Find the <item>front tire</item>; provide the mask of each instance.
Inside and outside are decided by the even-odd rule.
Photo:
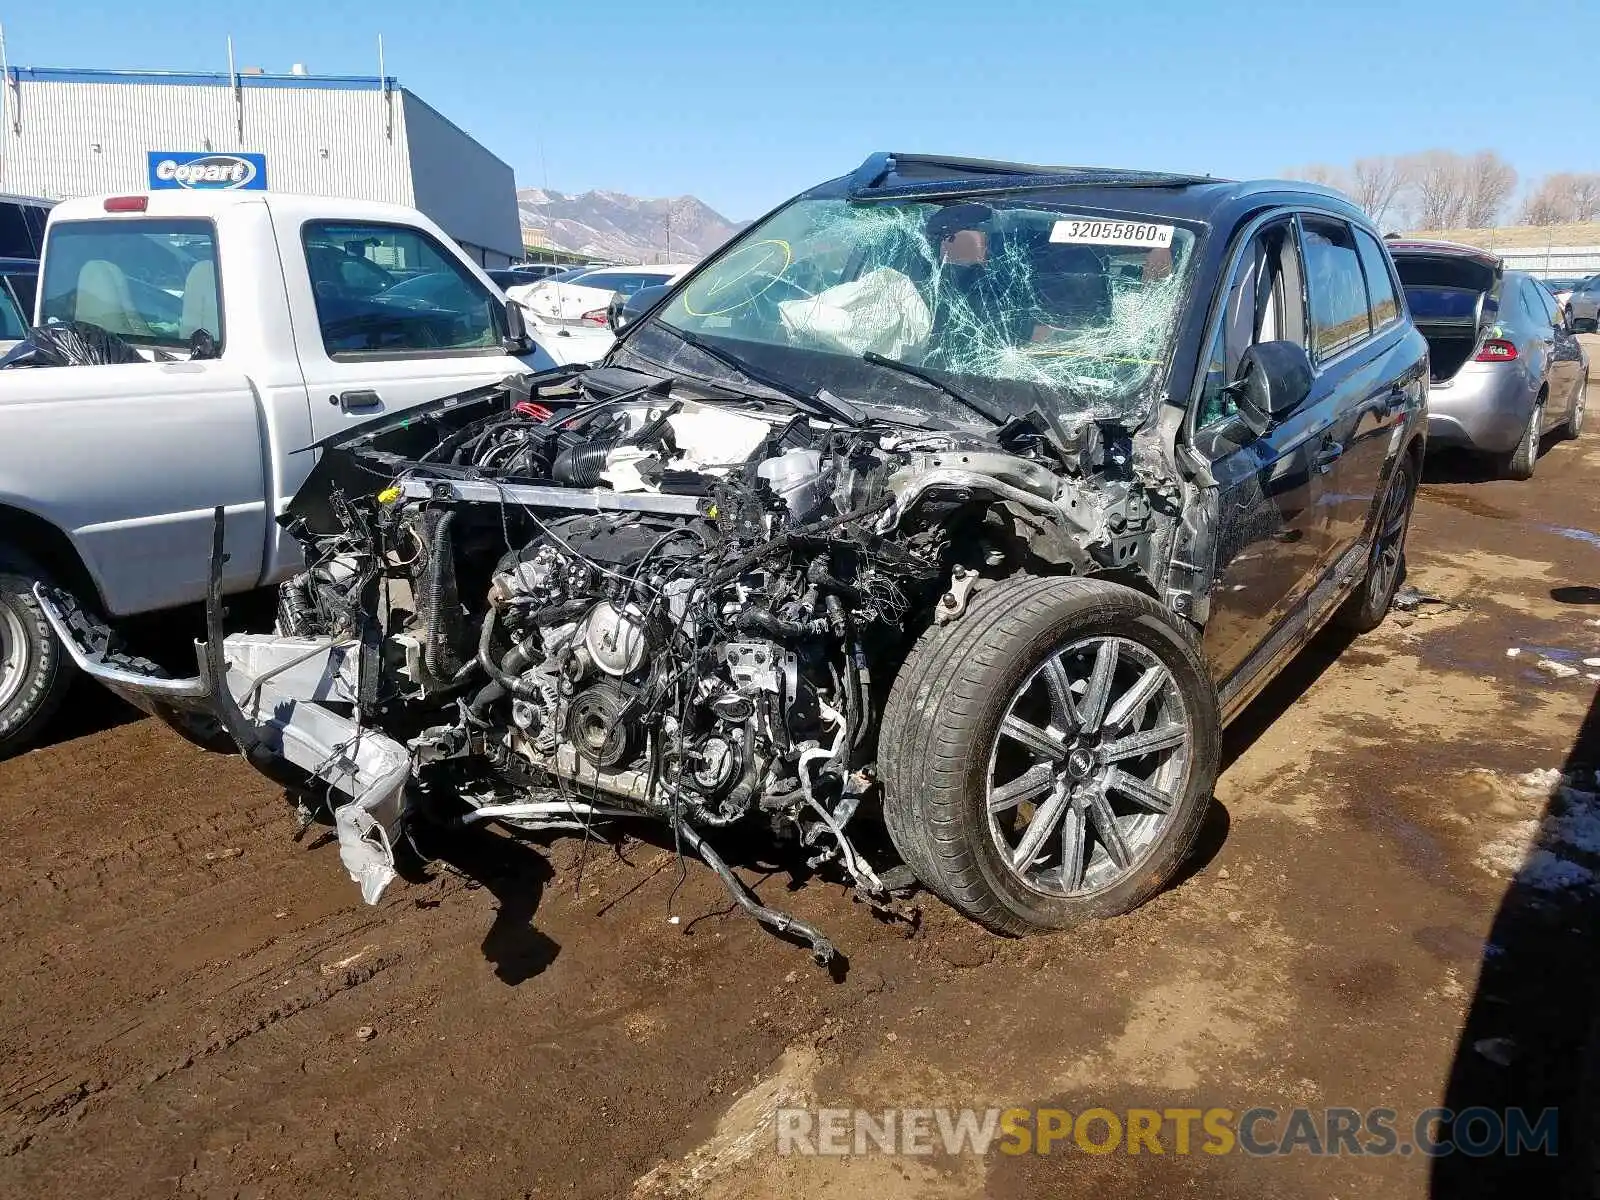
[[[72,665],[55,638],[32,591],[35,582],[50,582],[42,570],[14,553],[0,551],[0,760],[20,752],[36,737],[62,703],[75,675]]]
[[[999,932],[1016,935],[1128,912],[1171,881],[1193,847],[1219,768],[1220,723],[1216,693],[1193,637],[1156,601],[1127,587],[1093,579],[1012,577],[979,592],[960,621],[931,627],[918,641],[891,689],[879,738],[886,826],[899,853],[928,889],[969,917]]]

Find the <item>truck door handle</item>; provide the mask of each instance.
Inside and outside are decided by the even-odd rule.
[[[1317,473],[1324,473],[1330,469],[1342,454],[1344,448],[1341,444],[1330,439],[1323,442],[1314,459],[1314,468]]]
[[[330,397],[344,412],[365,411],[381,407],[382,402],[379,394],[373,390],[367,389],[342,392],[336,397]]]

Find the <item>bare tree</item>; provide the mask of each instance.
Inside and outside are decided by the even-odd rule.
[[[1547,225],[1600,219],[1600,174],[1586,173],[1557,173],[1544,177],[1524,201],[1521,218],[1526,224]]]
[[[1516,170],[1495,151],[1480,151],[1462,163],[1463,222],[1466,227],[1481,228],[1494,226],[1516,186],[1517,176]]]
[[[1524,200],[1520,218],[1525,224],[1537,226],[1559,224],[1574,220],[1573,213],[1575,205],[1571,184],[1574,177],[1569,174],[1557,173],[1544,177]]]
[[[1466,212],[1468,187],[1463,159],[1459,155],[1443,150],[1432,150],[1404,157],[1405,170],[1411,182],[1415,223],[1424,229],[1436,230],[1460,227]]]
[[[1398,199],[1407,179],[1400,160],[1389,156],[1375,156],[1358,159],[1352,165],[1350,193],[1357,202],[1369,215],[1375,223],[1381,224]]]
[[[1589,221],[1600,219],[1600,174],[1587,173],[1576,175],[1573,187],[1574,205],[1574,221]]]

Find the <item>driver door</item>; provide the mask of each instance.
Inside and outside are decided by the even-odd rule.
[[[503,298],[427,231],[411,225],[345,220],[301,222],[276,211],[274,221],[295,320],[294,338],[310,401],[314,439],[320,440],[361,422],[494,382],[531,367],[504,352],[506,330]]]
[[[1236,419],[1226,385],[1236,377],[1239,361],[1250,344],[1278,340],[1307,344],[1302,266],[1292,219],[1286,216],[1261,225],[1238,252],[1223,302],[1219,304],[1194,419],[1192,446],[1208,463],[1218,489],[1219,506],[1214,584],[1201,646],[1225,698],[1304,632],[1306,598],[1313,587],[1328,534],[1319,496],[1318,454],[1325,428],[1317,406],[1304,405],[1255,438]]]

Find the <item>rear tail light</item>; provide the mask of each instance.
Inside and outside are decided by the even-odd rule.
[[[133,196],[119,196],[106,198],[103,203],[103,207],[106,212],[147,212],[148,196],[140,195]]]
[[[1503,362],[1517,360],[1518,352],[1514,343],[1503,339],[1488,339],[1473,358],[1475,362]]]
[[[607,309],[602,308],[583,313],[579,319],[582,322],[603,326],[607,324]]]

